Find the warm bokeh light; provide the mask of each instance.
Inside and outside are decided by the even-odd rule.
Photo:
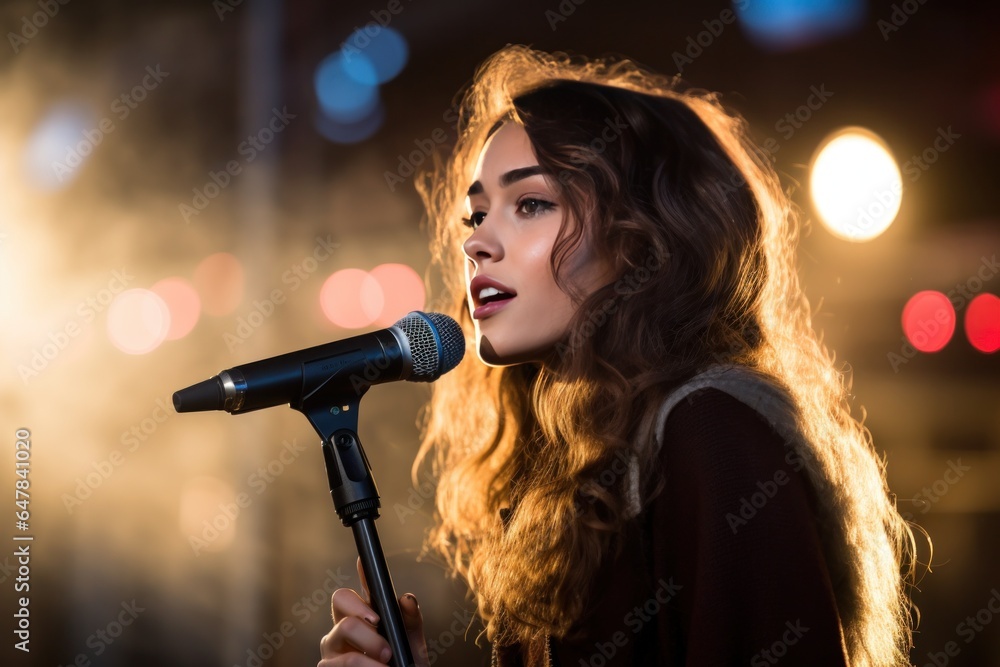
[[[927,290],[918,293],[911,297],[904,307],[902,315],[902,324],[905,335],[914,348],[922,352],[938,352],[950,341],[956,327],[956,315],[953,306],[945,294],[937,291]]]
[[[236,525],[241,509],[235,501],[236,494],[231,486],[218,478],[204,476],[193,479],[185,485],[180,498],[178,518],[180,531],[183,538],[191,547],[194,554],[223,551],[232,543],[236,533]]]
[[[369,274],[379,283],[384,299],[384,304],[381,312],[373,324],[380,327],[386,327],[390,326],[408,313],[415,310],[423,310],[426,297],[423,281],[414,269],[404,264],[383,264],[374,268]]]
[[[837,237],[852,241],[868,241],[882,234],[894,220],[900,208],[902,197],[902,180],[899,167],[882,140],[876,135],[862,128],[852,127],[831,135],[822,145],[812,163],[809,183],[811,198],[823,224]]]
[[[373,323],[382,313],[385,301],[382,288],[377,280],[368,272],[358,269],[344,269],[329,276],[320,291],[320,302],[324,315],[335,325],[348,329],[365,327]]]
[[[200,262],[193,273],[193,283],[199,294],[204,312],[214,316],[228,315],[236,309],[243,299],[245,284],[244,270],[239,260],[230,253],[222,252],[210,255]]]
[[[170,312],[170,327],[166,336],[166,340],[176,340],[182,338],[192,331],[199,319],[201,310],[201,301],[199,295],[189,281],[179,277],[170,277],[159,281],[149,289],[155,293],[164,301]]]
[[[992,294],[980,294],[969,303],[965,316],[965,332],[970,343],[978,350],[985,353],[991,353],[1000,349],[1000,298]]]
[[[165,340],[170,327],[170,311],[160,296],[148,289],[131,289],[122,292],[115,297],[108,309],[107,328],[109,339],[115,347],[128,354],[145,354],[155,349]]]

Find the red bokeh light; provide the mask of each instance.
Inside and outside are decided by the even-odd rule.
[[[956,327],[956,314],[950,301],[942,292],[926,290],[912,296],[903,309],[902,320],[903,331],[914,348],[922,352],[938,352],[950,341]]]
[[[965,316],[965,329],[967,338],[976,349],[982,352],[991,353],[1000,348],[1000,298],[992,294],[980,294],[969,303]]]

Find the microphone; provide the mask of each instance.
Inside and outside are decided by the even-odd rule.
[[[173,394],[174,409],[180,413],[214,410],[224,410],[234,415],[283,404],[298,405],[317,391],[332,392],[335,397],[346,400],[363,395],[371,385],[401,380],[430,383],[459,364],[465,354],[465,339],[461,328],[455,320],[443,314],[414,311],[397,321],[392,327],[234,367]]]

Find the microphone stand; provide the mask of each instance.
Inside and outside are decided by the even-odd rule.
[[[389,664],[395,667],[415,667],[391,578],[374,522],[379,516],[380,501],[370,465],[357,434],[360,399],[368,388],[366,384],[346,393],[336,382],[325,382],[290,407],[304,414],[322,439],[322,449],[330,488],[336,511],[343,524],[351,527],[370,593],[372,606],[380,618],[379,633],[388,640],[393,656]],[[345,400],[345,393],[351,397]]]

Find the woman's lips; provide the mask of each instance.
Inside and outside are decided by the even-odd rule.
[[[511,297],[495,301],[489,302],[475,308],[473,315],[473,319],[482,319],[491,316],[505,307],[517,297],[512,296]]]
[[[498,293],[510,295],[511,297],[516,296],[516,292],[502,283],[488,276],[480,275],[473,278],[469,287],[469,294],[476,304],[481,304],[480,296],[484,291],[493,290],[493,296]]]

